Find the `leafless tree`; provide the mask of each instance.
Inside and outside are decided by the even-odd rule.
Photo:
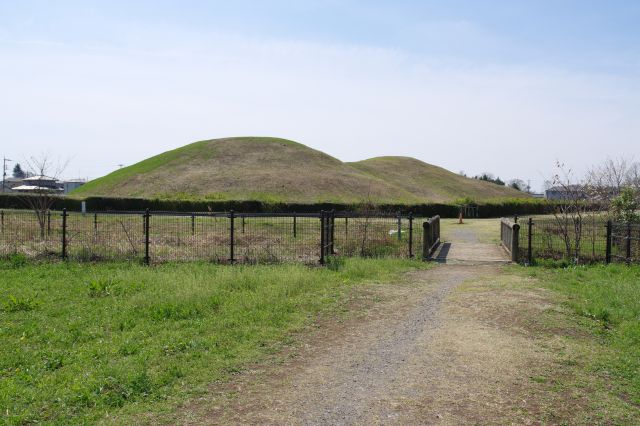
[[[34,211],[39,225],[41,238],[45,238],[46,222],[47,214],[57,199],[57,193],[56,189],[35,184],[36,188],[29,193],[20,197],[23,203],[30,209]],[[26,162],[29,171],[32,175],[56,181],[59,179],[67,166],[68,161],[53,160],[49,154],[41,154],[43,155],[30,157]]]
[[[624,157],[620,157],[616,159],[609,158],[599,165],[592,167],[587,174],[587,188],[591,198],[602,203],[606,206],[610,205],[612,199],[620,195],[623,189],[627,187],[631,187],[636,189],[640,188],[640,164]]]
[[[576,179],[573,171],[562,163],[556,162],[556,173],[551,180],[552,186],[561,191],[562,195],[560,199],[553,204],[553,214],[562,239],[564,243],[567,256],[574,259],[577,264],[580,260],[580,254],[583,235],[583,226],[585,217],[589,211],[590,206],[587,197],[587,184]]]

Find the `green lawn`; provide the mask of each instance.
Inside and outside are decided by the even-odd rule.
[[[559,294],[564,302],[577,316],[577,321],[592,338],[597,342],[586,358],[589,373],[599,375],[613,391],[634,406],[640,406],[640,266],[629,267],[621,265],[600,265],[559,269],[527,268],[524,273],[536,278],[544,286],[553,290]]]
[[[396,259],[346,259],[345,263],[332,268],[317,268],[294,264],[262,266],[227,266],[199,263],[167,264],[150,268],[127,263],[83,264],[26,264],[17,258],[0,264],[0,423],[15,424],[46,422],[57,424],[78,424],[103,420],[121,423],[140,413],[170,413],[181,401],[205,391],[208,384],[228,377],[249,363],[256,362],[291,341],[294,332],[311,323],[318,314],[336,309],[355,286],[374,281],[390,281],[406,270],[426,267],[422,262]]]

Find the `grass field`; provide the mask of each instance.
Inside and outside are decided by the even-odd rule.
[[[295,332],[309,325],[322,313],[339,310],[354,288],[368,283],[395,280],[400,272],[427,266],[421,262],[396,259],[346,259],[343,263],[330,263],[329,268],[314,268],[301,265],[233,266],[192,263],[163,265],[150,268],[128,263],[84,264],[64,263],[31,265],[17,257],[0,263],[3,277],[0,286],[0,424],[42,423],[65,424],[86,424],[100,420],[115,424],[130,423],[135,416],[150,412],[160,416],[173,410],[181,401],[205,391],[209,383],[228,378],[248,364],[263,359],[294,339]]]
[[[599,265],[552,269],[538,267],[519,270],[559,295],[562,301],[576,316],[575,322],[581,327],[582,333],[575,334],[574,341],[596,342],[588,345],[589,350],[582,353],[578,361],[588,373],[600,377],[608,388],[632,406],[640,407],[640,266],[611,265],[605,266]]]
[[[413,204],[432,202],[451,202],[459,198],[469,197],[479,201],[512,198],[529,198],[526,194],[510,188],[468,178],[409,157],[381,157],[353,163],[345,163],[326,154],[289,140],[257,137],[237,137],[196,142],[149,158],[92,181],[77,189],[72,195],[80,197],[93,196],[213,200],[249,200],[271,202],[315,203],[319,202],[358,203],[367,202]]]

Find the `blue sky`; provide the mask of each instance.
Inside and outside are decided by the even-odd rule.
[[[142,1],[130,2],[0,1],[0,119],[2,155],[19,160],[45,151],[71,160],[66,175],[95,177],[152,155],[196,140],[235,135],[267,135],[291,138],[347,161],[382,155],[408,155],[457,171],[473,174],[488,171],[506,178],[531,179],[536,188],[552,173],[556,158],[581,171],[608,156],[640,156],[640,2],[624,1],[232,1]],[[522,160],[514,164],[505,161],[506,152]]]

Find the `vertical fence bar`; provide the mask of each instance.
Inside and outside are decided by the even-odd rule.
[[[293,238],[297,238],[297,216],[294,212],[293,217]]]
[[[331,255],[335,255],[335,248],[334,244],[335,236],[335,210],[331,210],[330,225],[330,251]]]
[[[97,231],[98,227],[98,217],[97,213],[94,213],[94,231],[98,232]]]
[[[632,245],[632,228],[631,223],[627,223],[626,247],[626,262],[627,264],[631,264],[632,257],[632,253],[631,249]]]
[[[144,241],[145,247],[144,264],[149,266],[150,262],[150,235],[149,237],[150,231],[150,210],[151,209],[147,208],[143,217],[143,223],[145,240]]]
[[[531,265],[533,264],[532,255],[532,237],[533,219],[530,217],[528,221],[528,235],[527,256],[527,260],[530,266]]]
[[[346,244],[348,237],[348,217],[345,217],[345,244]]]
[[[4,216],[5,214],[3,210],[0,210],[0,230],[4,235]]]
[[[191,233],[193,237],[195,234],[195,214],[192,214],[191,217]]]
[[[235,262],[234,251],[234,242],[235,244],[234,237],[234,227],[235,213],[232,209],[229,214],[230,222],[230,262],[233,263]]]
[[[324,210],[320,212],[320,238],[320,264],[323,265],[325,264],[325,236],[326,238],[325,231],[325,214]]]
[[[47,235],[49,236],[51,233],[51,212],[49,209],[47,212]]]
[[[612,251],[612,221],[608,219],[606,226],[606,251],[605,260],[606,264],[610,264],[611,263]]]
[[[400,212],[398,212],[397,219],[397,235],[398,241],[401,241],[402,237],[402,231],[401,227],[402,223],[402,217]]]
[[[67,240],[66,236],[67,226],[67,209],[63,207],[62,216],[62,251],[61,256],[63,260],[67,260]]]
[[[414,243],[413,239],[414,235],[413,228],[414,217],[412,212],[410,212],[409,215],[409,257],[413,258],[414,257]]]
[[[242,215],[242,234],[245,234],[245,217],[246,216]]]

